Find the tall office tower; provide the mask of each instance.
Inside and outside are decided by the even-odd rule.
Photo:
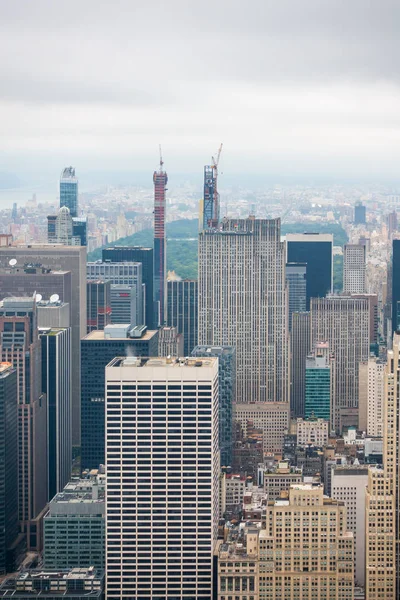
[[[399,329],[400,331],[400,239],[394,239],[392,246],[392,290],[392,330],[393,334]]]
[[[72,217],[72,244],[75,245],[87,246],[87,217]]]
[[[398,227],[398,222],[397,213],[398,212],[394,211],[387,215],[388,238],[390,240],[394,232],[397,231]]]
[[[110,303],[111,307],[110,322],[113,324],[130,324],[134,326],[142,326],[144,321],[143,300],[143,287],[136,284],[131,285],[123,284],[111,284],[110,289]]]
[[[358,425],[358,379],[359,363],[368,360],[369,354],[369,303],[367,299],[342,296],[333,296],[326,298],[312,298],[311,303],[311,338],[312,346],[321,341],[328,341],[329,349],[335,357],[335,392],[331,408],[331,420],[332,428],[339,431],[345,426]]]
[[[153,289],[154,297],[154,302],[156,309],[157,321],[156,325],[164,325],[167,312],[166,307],[166,254],[167,250],[166,245],[166,233],[165,229],[166,215],[166,187],[168,180],[167,174],[163,169],[163,162],[160,156],[160,166],[159,170],[154,172],[153,176],[154,190],[154,285]]]
[[[110,282],[98,280],[96,281],[92,280],[87,282],[87,334],[94,330],[103,330],[105,326],[111,323],[111,286]]]
[[[378,303],[378,296],[375,294],[351,294],[351,298],[365,299],[368,301],[369,307],[369,322],[370,350],[378,355],[378,342],[379,326]]]
[[[343,502],[324,497],[323,487],[309,484],[291,485],[288,497],[266,504],[266,529],[259,532],[259,559],[260,577],[259,600],[293,600],[297,598],[325,600],[349,600],[353,598],[354,579],[353,534],[346,529],[346,510]]]
[[[154,271],[153,258],[153,248],[139,247],[134,246],[132,247],[123,246],[119,247],[110,247],[102,250],[102,262],[138,262],[142,263],[142,281],[145,288],[145,323],[150,330],[156,327],[154,323],[153,275]]]
[[[12,367],[11,363],[0,363],[0,574],[3,575],[7,572],[15,571],[15,551],[13,551],[19,533],[18,520],[18,420],[17,411],[18,403],[17,398],[18,386],[16,369]]]
[[[62,206],[59,210],[55,222],[55,242],[65,245],[72,245],[72,219],[69,208],[66,206]]]
[[[71,364],[72,360],[71,347],[71,328],[63,328],[39,329],[39,337],[41,344],[41,389],[47,400],[47,451],[48,501],[56,494],[61,491],[70,479],[72,466],[72,375]]]
[[[388,351],[387,364],[384,377],[385,383],[384,391],[383,424],[383,469],[378,466],[369,468],[366,496],[366,600],[394,600],[400,598],[400,547],[399,532],[400,506],[399,479],[398,475],[400,462],[399,443],[399,435],[400,431],[399,420],[400,395],[399,391],[400,371],[400,336],[395,334],[393,340],[393,350]]]
[[[219,217],[220,213],[219,208],[219,195],[217,189],[217,180],[214,166],[210,165],[206,165],[204,168],[204,187],[203,210],[203,221],[202,228],[205,229],[212,227],[216,227],[219,221]]]
[[[87,479],[80,479],[76,478],[68,483],[62,492],[58,493],[50,502],[48,509],[43,521],[44,536],[43,549],[43,560],[45,569],[87,568],[88,565],[98,568],[104,569],[105,565],[105,475],[97,475]]]
[[[359,429],[366,432],[368,436],[375,437],[383,437],[383,414],[384,392],[384,381],[385,363],[376,357],[369,357],[368,361],[360,363],[359,368]]]
[[[167,280],[167,325],[175,327],[179,333],[183,335],[183,340],[184,348],[183,350],[184,356],[188,356],[197,345],[198,333],[198,280]]]
[[[250,402],[289,402],[287,312],[285,278],[285,248],[280,239],[280,220],[259,220],[251,217],[247,219],[224,219],[217,230],[205,230],[199,234],[199,345],[231,345],[236,347],[237,357],[236,384],[237,401],[241,403]]]
[[[290,403],[291,412],[294,417],[304,417],[305,413],[305,381],[306,359],[309,354],[311,349],[310,332],[310,312],[302,312],[300,313],[293,313],[292,318],[292,328],[290,336],[291,358],[291,380]]]
[[[116,358],[106,368],[106,455],[107,477],[106,520],[107,599],[153,598],[210,600],[213,594],[213,552],[217,537],[219,505],[218,398],[218,360],[212,357],[196,358],[179,361],[159,358]],[[127,440],[123,446],[121,439]]]
[[[355,205],[354,214],[354,224],[357,225],[362,225],[366,224],[366,207],[359,202]]]
[[[235,385],[236,355],[235,348],[231,346],[196,346],[192,351],[191,356],[198,357],[204,357],[209,356],[218,358],[219,388],[219,438],[220,460],[221,466],[228,466],[232,465],[232,450],[233,436],[232,432],[233,412],[233,406],[235,399]]]
[[[306,311],[310,310],[310,302],[311,298],[324,297],[332,291],[333,274],[332,263],[333,238],[332,234],[305,233],[301,234],[286,234],[287,252],[287,263],[306,263],[307,267],[306,297]]]
[[[295,312],[306,312],[306,277],[307,265],[304,263],[288,263],[286,266],[286,282],[288,290],[289,327],[289,332],[292,328],[292,314]]]
[[[108,281],[113,285],[135,287],[135,314],[136,321],[135,325],[143,325],[145,319],[143,298],[142,273],[142,263],[117,262],[119,263],[97,261],[97,262],[87,262],[87,281],[97,280]],[[111,305],[113,313],[113,303],[116,310],[116,316],[120,314],[121,302],[126,305],[127,298],[130,305],[132,304],[129,296],[119,296],[118,289],[113,293],[111,288]],[[124,294],[128,293],[127,288],[125,288],[119,292]],[[111,320],[114,324],[113,314],[111,314]],[[117,323],[122,322],[118,319]]]
[[[148,331],[144,326],[140,328],[132,328],[127,325],[107,325],[103,331],[93,331],[81,340],[82,379],[81,412],[82,439],[81,452],[81,464],[83,469],[94,469],[105,462],[104,440],[105,436],[105,410],[104,406],[105,390],[105,367],[115,356],[158,356],[158,331]]]
[[[366,283],[365,279],[366,275],[366,248],[364,245],[352,244],[345,244],[344,247],[343,272],[343,290],[345,294],[364,294],[366,291]]]
[[[47,453],[46,424],[47,414],[46,398],[41,392],[40,370],[41,366],[40,345],[37,328],[35,298],[5,298],[0,305],[0,349],[2,361],[10,362],[17,371],[18,385],[18,457],[19,465],[18,508],[21,531],[26,534],[28,549],[40,549],[40,518],[47,501]]]
[[[264,403],[235,403],[233,408],[234,414],[233,416],[234,422],[239,422],[245,437],[248,437],[248,428],[253,427],[262,430],[263,440],[264,452],[271,453],[281,454],[283,450],[283,444],[285,432],[289,426],[289,415],[287,402],[268,402]]]
[[[70,327],[70,304],[59,301],[44,301],[42,300],[38,301],[38,297],[36,294],[37,324],[38,328],[59,328]]]
[[[71,319],[72,370],[74,375],[72,385],[73,419],[73,445],[80,445],[80,339],[86,335],[86,248],[69,246],[53,245],[36,245],[9,247],[0,247],[0,273],[9,268],[9,261],[13,259],[17,260],[16,265],[40,265],[40,269],[49,269],[55,271],[70,271],[70,300],[66,295],[62,296],[57,289],[49,295],[56,293],[60,295],[60,300],[70,303]],[[36,291],[42,293],[40,289],[34,287],[31,293]],[[49,299],[48,295],[43,295],[43,299]],[[31,280],[37,279],[38,273]],[[14,295],[21,295],[20,291]],[[6,290],[6,295],[10,290]]]
[[[346,507],[347,515],[347,528],[353,533],[354,541],[354,572],[355,584],[364,588],[365,584],[365,494],[368,481],[368,466],[363,465],[332,466],[332,477],[331,482],[332,498],[344,502]]]
[[[158,347],[158,351],[157,356],[164,357],[172,356],[175,357],[182,357],[183,355],[184,342],[183,341],[183,335],[178,333],[176,327],[169,327],[165,326],[159,328]]]
[[[69,209],[71,217],[78,217],[78,180],[75,175],[75,169],[72,167],[67,167],[62,172],[60,180],[60,208],[65,207]]]
[[[334,379],[329,357],[316,353],[307,357],[306,361],[305,380],[305,417],[309,418],[313,416],[330,421],[331,419],[331,403],[332,405]]]

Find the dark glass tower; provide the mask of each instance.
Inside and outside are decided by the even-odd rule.
[[[359,203],[355,205],[354,216],[354,223],[355,225],[364,224],[366,223],[366,207],[360,203]]]
[[[176,327],[179,334],[183,334],[184,356],[188,356],[197,344],[198,336],[198,284],[197,280],[189,280],[173,281],[171,280],[167,282],[167,325],[171,327]]]
[[[102,262],[138,262],[142,263],[142,281],[145,286],[145,310],[146,324],[148,328],[153,329],[156,327],[154,320],[153,287],[153,275],[154,271],[153,258],[153,248],[120,246],[122,247],[110,247],[102,250]]]
[[[18,536],[18,447],[17,400],[17,371],[8,363],[0,363],[0,370],[0,575],[15,570],[14,559],[12,548]]]
[[[233,436],[232,432],[233,406],[235,399],[236,359],[236,354],[234,346],[196,346],[191,353],[192,356],[201,358],[208,357],[214,357],[218,358],[219,389],[219,434],[220,462],[221,466],[228,466],[232,465],[232,450]]]
[[[110,295],[111,291],[111,285],[109,281],[87,281],[87,334],[94,330],[103,330],[105,326],[111,322],[111,299]]]
[[[287,244],[287,263],[302,263],[306,264],[307,275],[306,294],[306,310],[310,309],[310,299],[316,297],[325,297],[332,289],[332,260],[333,238],[331,234],[305,233],[301,234],[287,234],[286,238]]]
[[[149,357],[158,355],[158,331],[146,331],[146,328],[136,328],[138,337],[131,337],[125,325],[109,325],[102,331],[93,331],[81,340],[81,366],[82,370],[81,403],[81,429],[82,441],[81,448],[82,458],[81,465],[83,469],[98,468],[99,464],[105,464],[105,366],[116,357],[124,356],[145,356]]]
[[[286,282],[288,289],[288,300],[289,322],[289,332],[292,328],[292,316],[293,312],[302,312],[306,311],[306,271],[307,269],[306,264],[296,263],[288,263],[286,266]]]
[[[75,175],[75,168],[70,166],[64,169],[61,175],[60,182],[60,208],[64,206],[69,208],[71,217],[78,217],[78,180]]]
[[[392,333],[396,332],[400,325],[400,239],[393,239],[392,254]]]

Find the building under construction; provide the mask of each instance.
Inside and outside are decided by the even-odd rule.
[[[203,219],[202,226],[203,229],[216,228],[220,218],[220,208],[219,195],[217,187],[218,171],[218,165],[220,156],[222,149],[222,144],[221,144],[217,154],[217,158],[212,157],[212,165],[206,165],[204,168],[204,187],[203,210]]]
[[[167,174],[163,169],[163,160],[160,152],[160,163],[159,170],[154,172],[153,176],[154,188],[154,302],[156,314],[156,325],[164,325],[166,314],[166,238],[165,227],[166,205],[166,187],[168,180]]]

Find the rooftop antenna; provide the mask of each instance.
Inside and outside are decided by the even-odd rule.
[[[164,164],[162,156],[162,152],[161,143],[159,146],[160,163],[160,172],[162,172],[162,169]]]

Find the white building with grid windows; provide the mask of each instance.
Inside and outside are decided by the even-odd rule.
[[[147,600],[178,598],[182,600],[209,600],[212,596],[213,554],[217,536],[219,505],[218,390],[218,358],[182,358],[115,358],[106,368],[106,455],[107,477],[106,510],[106,548],[107,598]]]
[[[366,264],[366,245],[356,244],[344,244],[343,271],[343,290],[345,294],[362,294],[366,292],[365,286]]]

